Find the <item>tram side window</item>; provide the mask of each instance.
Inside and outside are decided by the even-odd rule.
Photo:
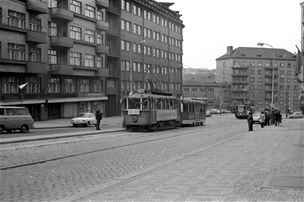
[[[162,102],[160,98],[156,99],[156,109],[160,110],[161,108],[162,110]]]
[[[129,99],[129,109],[140,109],[140,99],[138,98],[133,98]]]

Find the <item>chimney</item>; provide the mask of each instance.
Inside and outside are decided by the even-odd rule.
[[[230,56],[232,55],[233,50],[233,46],[227,46],[227,55]]]

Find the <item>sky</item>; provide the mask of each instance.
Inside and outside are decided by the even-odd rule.
[[[226,53],[226,46],[241,47],[257,47],[257,42],[262,42],[270,44],[276,48],[282,48],[294,53],[296,52],[295,44],[300,47],[301,35],[301,13],[300,4],[303,0],[157,0],[161,2],[174,2],[175,4],[171,9],[180,11],[185,27],[183,31],[184,39],[183,47],[184,49],[183,63],[185,68],[199,68],[216,69],[216,58]]]

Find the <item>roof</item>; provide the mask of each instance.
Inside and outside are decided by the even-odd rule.
[[[237,48],[232,50],[232,51],[231,55],[227,55],[229,54],[227,53],[216,59],[217,60],[229,59],[238,58],[244,58],[263,59],[271,59],[275,57],[275,59],[282,60],[294,60],[296,59],[296,55],[284,49],[266,48],[246,47],[239,47]]]

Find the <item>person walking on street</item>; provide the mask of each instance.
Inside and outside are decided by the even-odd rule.
[[[261,123],[259,124],[261,124],[261,128],[264,128],[265,122],[265,113],[263,112],[261,112],[260,119]]]
[[[102,118],[102,113],[99,111],[101,110],[97,110],[95,114],[96,120],[96,130],[100,130],[100,125]]]
[[[248,123],[248,127],[249,131],[253,131],[253,117],[252,112],[249,112],[247,119]]]

